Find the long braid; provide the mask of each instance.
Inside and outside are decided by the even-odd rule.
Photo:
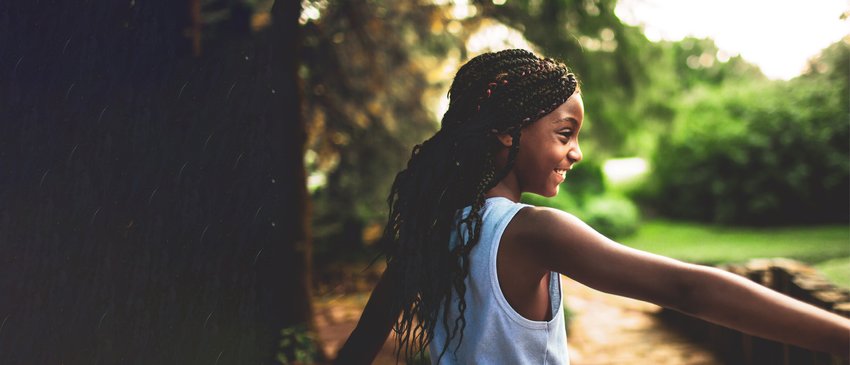
[[[444,352],[456,336],[460,346],[466,324],[465,279],[470,271],[470,252],[480,240],[486,193],[512,170],[520,145],[521,129],[560,106],[577,89],[577,81],[564,65],[549,59],[542,59],[525,50],[506,50],[477,56],[460,68],[449,90],[450,105],[442,120],[441,129],[433,137],[414,147],[406,168],[397,174],[388,197],[389,215],[381,242],[383,252],[387,258],[389,274],[398,275],[395,306],[402,314],[394,329],[397,334],[396,354],[410,360],[420,355],[432,340],[436,326],[441,324],[448,335],[444,344]],[[506,166],[496,172],[495,155],[501,146],[495,135],[508,133],[512,138]],[[460,315],[452,322],[449,317],[453,295],[458,297],[457,308]],[[460,238],[454,248],[448,247],[452,233]],[[470,205],[469,213],[464,217],[459,216],[460,209]]]

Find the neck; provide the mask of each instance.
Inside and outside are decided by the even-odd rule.
[[[520,202],[521,190],[515,174],[511,171],[495,186],[485,193],[485,198],[498,197],[504,197],[514,202]]]

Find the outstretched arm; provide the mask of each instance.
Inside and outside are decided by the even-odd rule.
[[[524,233],[524,244],[530,246],[527,252],[550,269],[562,273],[598,290],[651,302],[753,335],[845,357],[850,356],[850,320],[781,294],[731,273],[715,268],[691,264],[633,249],[610,240],[597,232],[576,217],[560,211],[544,208],[525,208],[518,213],[535,227]]]
[[[786,296],[739,276],[719,269],[707,267],[698,267],[692,271],[686,272],[682,278],[687,286],[695,288],[693,292],[696,300],[684,312],[721,325],[737,329],[750,334],[819,351],[827,352],[846,357],[850,356],[850,320],[835,314]]]
[[[339,352],[335,361],[336,364],[371,364],[385,342],[400,313],[400,309],[393,310],[394,291],[396,276],[391,273],[390,267],[388,267],[375,287],[359,320],[357,325]]]

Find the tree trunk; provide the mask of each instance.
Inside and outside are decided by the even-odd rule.
[[[269,325],[265,329],[271,335],[280,333],[281,329],[299,326],[315,331],[311,301],[311,273],[312,239],[310,229],[310,207],[306,181],[307,177],[303,159],[307,138],[301,107],[302,103],[301,91],[298,74],[300,37],[298,20],[302,5],[297,1],[275,1],[272,10],[272,28],[267,67],[272,97],[266,120],[269,125],[269,137],[280,142],[275,144],[270,165],[272,179],[292,181],[271,197],[270,215],[280,217],[280,244],[269,246],[270,251],[258,261],[258,279],[265,291],[261,292],[261,305],[260,320]],[[287,348],[283,353],[291,359],[293,348]],[[318,351],[319,358],[325,357]]]
[[[290,5],[272,36],[221,33],[205,45],[202,57],[193,56],[189,1],[153,1],[80,3],[13,1],[0,3],[0,79],[0,364],[253,364],[274,362],[281,328],[310,321],[308,208],[302,159],[305,134],[298,107],[296,64],[298,6]]]

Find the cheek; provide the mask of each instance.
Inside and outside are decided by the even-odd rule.
[[[526,166],[530,166],[526,174],[528,178],[532,179],[533,183],[532,184],[540,187],[549,185],[554,177],[554,166],[550,158],[539,158]]]
[[[526,150],[524,155],[522,149],[517,156],[516,164],[524,174],[532,174],[538,176],[554,173],[554,169],[562,162],[566,153],[561,154],[561,149],[557,148],[548,148],[545,150],[533,150],[535,151]]]

